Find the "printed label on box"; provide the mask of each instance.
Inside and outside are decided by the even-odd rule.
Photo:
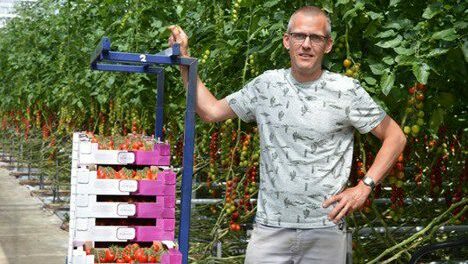
[[[130,240],[135,238],[135,229],[133,228],[118,228],[117,231],[117,239],[122,240]]]
[[[89,142],[83,142],[80,147],[80,153],[85,154],[90,154],[91,152],[91,143]]]
[[[128,152],[119,152],[117,157],[118,163],[125,164],[134,163],[135,161],[135,157],[134,153]]]
[[[76,229],[80,231],[84,231],[88,230],[88,219],[86,218],[78,218],[80,219],[76,219]]]
[[[136,213],[136,206],[133,204],[126,204],[122,203],[117,205],[117,214],[120,216],[134,216]]]
[[[89,182],[89,174],[91,173],[84,171],[79,171],[77,174],[77,179],[78,183],[80,183],[85,184]]]
[[[123,192],[133,192],[137,191],[138,187],[138,182],[135,180],[121,180],[119,183],[119,190]]]
[[[87,207],[88,205],[88,195],[77,195],[76,198],[76,205],[82,207]]]

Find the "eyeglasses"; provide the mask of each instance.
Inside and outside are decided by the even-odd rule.
[[[325,40],[326,40],[330,37],[329,36],[325,36],[314,34],[309,34],[292,32],[291,33],[287,33],[292,36],[292,41],[296,44],[302,44],[307,38],[308,37],[312,44],[317,45],[319,45],[324,44]]]

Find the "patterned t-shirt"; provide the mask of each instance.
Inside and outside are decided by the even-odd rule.
[[[354,129],[362,133],[368,133],[382,121],[386,114],[360,85],[357,80],[324,70],[320,78],[312,82],[300,83],[293,78],[290,69],[280,69],[265,72],[250,82],[242,89],[226,97],[230,106],[240,119],[246,122],[257,121],[260,138],[260,182],[257,206],[256,221],[260,224],[290,228],[318,228],[336,225],[326,217],[333,207],[321,208],[324,200],[340,192],[345,188],[350,172],[353,151]]]

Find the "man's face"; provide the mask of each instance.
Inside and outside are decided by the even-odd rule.
[[[295,15],[292,21],[290,32],[283,35],[283,43],[285,48],[289,50],[292,70],[300,74],[305,75],[312,74],[321,69],[321,65],[324,53],[329,53],[332,47],[333,42],[331,38],[327,36],[327,22],[326,17],[321,15],[311,16],[300,14]]]

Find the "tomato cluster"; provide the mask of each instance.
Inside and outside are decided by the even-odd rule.
[[[110,137],[107,137],[93,134],[92,132],[87,132],[87,134],[91,139],[93,143],[99,143],[98,148],[104,150],[117,150],[148,151],[152,151],[157,140],[155,140],[154,136],[147,136],[140,134],[132,133],[125,136],[114,135]]]
[[[406,120],[410,121],[414,124],[410,125],[404,126],[403,130],[405,134],[415,137],[420,133],[422,127],[425,123],[424,119],[425,115],[423,110],[424,106],[424,102],[423,102],[425,98],[424,93],[426,90],[426,85],[418,83],[408,89],[408,92],[410,96],[407,103],[406,113],[407,117]]]
[[[353,61],[349,58],[348,58],[343,61],[343,65],[345,68],[345,75],[349,77],[357,78],[359,74],[360,68],[360,63],[353,63]]]
[[[234,0],[232,6],[232,12],[231,10],[232,18],[233,22],[236,22],[238,19],[238,14],[242,0]]]
[[[122,179],[145,180],[156,180],[158,176],[158,171],[157,167],[145,167],[141,168],[137,167],[133,168],[118,166],[99,166],[97,169],[97,179]]]
[[[130,244],[124,247],[112,246],[108,248],[85,248],[86,254],[89,255],[94,255],[95,259],[95,263],[157,263],[160,261],[161,255],[165,253],[167,250],[160,241],[154,241],[150,247],[142,247],[137,243]]]

